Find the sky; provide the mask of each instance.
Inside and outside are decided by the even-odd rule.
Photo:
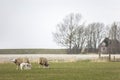
[[[63,48],[54,42],[52,33],[55,32],[56,32],[56,25],[61,22],[65,17],[71,13],[80,13],[82,16],[82,21],[85,21],[87,25],[88,24],[94,22],[102,22],[107,25],[110,24],[111,24],[115,21],[120,21],[120,0],[0,0],[0,49],[16,49],[27,48],[51,48],[49,49],[55,48],[53,49],[59,48]]]

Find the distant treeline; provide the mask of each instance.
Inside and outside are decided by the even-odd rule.
[[[66,54],[66,49],[0,49],[0,54]]]

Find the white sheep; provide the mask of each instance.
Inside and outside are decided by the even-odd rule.
[[[41,57],[38,59],[38,64],[42,65],[43,67],[48,68],[49,66],[47,58]]]
[[[20,69],[22,70],[26,70],[31,69],[32,65],[31,67],[31,64],[27,63],[24,63],[24,62],[20,64]]]
[[[19,69],[21,63],[30,63],[28,58],[17,58],[10,61],[14,62],[17,66],[17,68],[15,69]]]

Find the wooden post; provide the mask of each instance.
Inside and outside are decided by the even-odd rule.
[[[101,52],[97,52],[99,53],[99,58],[101,58]]]
[[[114,57],[114,62],[115,60],[115,55]]]
[[[109,61],[111,61],[111,54],[109,52]]]

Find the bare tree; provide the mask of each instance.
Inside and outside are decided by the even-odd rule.
[[[79,14],[74,14],[72,13],[70,14],[63,19],[63,22],[59,23],[57,26],[57,31],[54,33],[53,34],[55,42],[67,48],[68,48],[69,52],[67,53],[71,53],[73,47],[75,42],[76,32],[77,29],[75,29],[79,26],[81,19],[81,15]]]
[[[79,28],[76,28],[76,35],[73,49],[74,51],[74,53],[79,53],[83,50],[85,46],[86,36],[85,25],[83,24],[77,27]]]
[[[109,53],[109,54],[113,54],[118,53],[120,52],[119,46],[120,48],[120,41],[119,43],[120,39],[120,23],[116,22],[115,22],[111,25],[109,33],[110,40],[111,38],[111,43],[109,47],[110,48]]]
[[[87,48],[91,51],[95,52],[96,49],[97,51],[97,46],[99,45],[101,40],[103,36],[103,32],[104,24],[102,23],[91,23],[93,24],[89,24],[87,28]]]
[[[110,39],[114,39],[113,40],[117,39],[117,24],[115,23],[114,22],[111,26],[111,28],[109,32]]]
[[[116,39],[120,41],[120,22],[115,22],[110,26],[109,35],[110,39],[114,39],[115,40]]]
[[[117,29],[117,38],[120,42],[120,22],[116,25],[118,26]]]

